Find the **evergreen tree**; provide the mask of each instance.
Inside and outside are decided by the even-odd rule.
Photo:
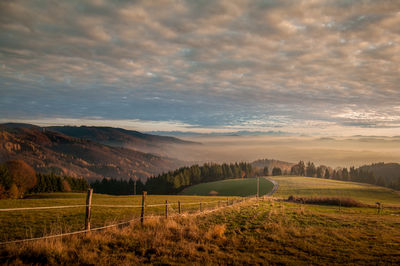
[[[263,170],[263,174],[264,176],[268,176],[269,173],[268,168],[266,165]]]
[[[281,168],[277,167],[274,167],[272,171],[272,175],[275,176],[277,176],[282,175],[282,171]]]

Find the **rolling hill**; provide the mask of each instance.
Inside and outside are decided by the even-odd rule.
[[[296,165],[293,163],[278,160],[270,159],[260,159],[251,163],[253,167],[256,167],[262,169],[267,166],[270,173],[274,167],[282,168],[281,169],[283,172],[286,171],[290,173],[290,170],[293,165]]]
[[[180,161],[120,147],[113,147],[82,138],[78,138],[70,136],[44,128],[32,125],[20,124],[4,124],[0,126],[0,162],[16,159],[23,160],[36,169],[36,171],[45,173],[52,172],[57,174],[84,177],[89,180],[93,180],[108,177],[127,179],[135,176],[143,180],[150,176],[173,169],[183,165]]]
[[[121,147],[130,149],[134,149],[139,151],[168,156],[168,147],[177,145],[198,144],[194,142],[186,141],[173,137],[147,134],[136,131],[128,130],[120,128],[106,127],[84,126],[76,127],[78,126],[54,126],[48,127],[46,129],[58,132],[72,137],[90,140],[113,147]]]

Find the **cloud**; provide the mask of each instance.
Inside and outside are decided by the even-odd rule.
[[[0,74],[0,115],[12,119],[52,117],[80,118],[90,116],[101,116],[108,120],[135,119],[154,121],[178,121],[203,127],[226,126],[251,127],[261,124],[254,121],[263,121],[264,127],[288,127],[291,120],[317,128],[322,124],[350,127],[398,127],[398,118],[400,110],[395,108],[400,100],[399,88],[400,54],[400,4],[396,1],[338,1],[334,0],[296,1],[283,0],[245,1],[189,1],[168,0],[158,1],[108,1],[94,0],[61,2],[45,1],[1,1],[0,6],[0,60],[2,67]],[[359,116],[343,117],[348,112],[372,112],[376,115],[367,119]]]

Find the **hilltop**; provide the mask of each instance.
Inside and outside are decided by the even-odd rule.
[[[103,144],[115,147],[120,147],[138,150],[143,152],[147,152],[155,154],[161,154],[166,155],[165,151],[169,145],[179,145],[198,144],[200,143],[182,140],[178,138],[167,136],[162,136],[143,133],[136,131],[119,128],[107,127],[85,126],[53,126],[45,128],[54,131],[59,132],[66,135],[77,138],[81,138],[91,140]]]
[[[84,177],[89,180],[100,179],[104,177],[109,177],[127,179],[135,176],[143,179],[181,166],[183,163],[177,160],[137,151],[120,147],[113,147],[82,138],[77,138],[44,128],[33,125],[21,124],[2,124],[0,127],[0,162],[17,159],[23,160],[36,169],[36,171],[45,173],[52,172],[63,175],[76,176]]]
[[[286,171],[290,173],[290,168],[296,164],[288,162],[278,160],[270,159],[260,159],[251,163],[253,167],[256,167],[262,169],[265,167],[268,167],[269,171],[271,172],[274,167],[282,168],[281,169],[283,172]]]

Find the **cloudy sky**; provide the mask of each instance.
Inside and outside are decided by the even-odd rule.
[[[204,1],[200,0],[118,1],[105,0],[77,1],[0,1],[0,121],[21,121],[42,124],[85,124],[118,126],[145,130],[218,131],[252,130],[263,131],[282,131],[311,134],[329,134],[400,135],[400,0],[292,0]]]

